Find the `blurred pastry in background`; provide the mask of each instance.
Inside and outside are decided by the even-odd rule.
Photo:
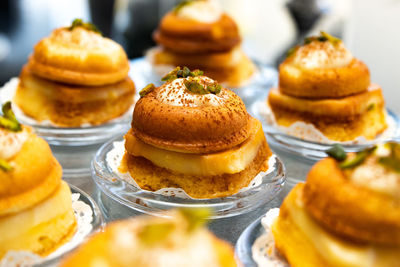
[[[104,231],[95,235],[62,262],[61,266],[65,267],[72,266],[95,266],[114,267],[137,266],[146,267],[171,266],[182,267],[190,266],[194,267],[201,266],[230,267],[236,266],[233,249],[225,242],[217,238],[206,229],[203,225],[209,214],[208,210],[198,209],[183,209],[168,212],[159,217],[141,216],[126,220],[111,223]]]
[[[40,122],[49,120],[54,125],[65,127],[78,127],[85,124],[99,125],[122,115],[129,110],[133,103],[135,88],[134,84],[128,76],[129,62],[122,47],[110,39],[103,37],[94,25],[75,19],[70,27],[64,27],[54,30],[49,37],[43,38],[39,43],[35,45],[34,50],[27,63],[23,68],[20,75],[20,81],[14,99],[18,107],[28,116]]]
[[[367,140],[374,139],[387,128],[387,117],[382,90],[379,86],[370,82],[370,76],[368,68],[364,63],[352,56],[340,39],[334,37],[322,31],[320,36],[306,38],[303,45],[294,47],[288,54],[287,58],[279,67],[279,87],[271,89],[268,98],[268,104],[272,111],[275,123],[279,126],[288,127],[297,122],[303,122],[312,125],[331,141],[351,141],[363,136]]]
[[[61,166],[53,156],[49,146],[45,141],[37,136],[30,127],[19,124],[11,109],[11,103],[7,102],[3,107],[0,119],[0,259],[9,251],[29,251],[44,256],[52,252],[71,237],[76,231],[76,219],[72,207],[71,192],[68,184],[61,180],[62,174]]]
[[[162,78],[165,82],[162,86],[156,87],[152,84],[148,85],[140,92],[141,98],[136,104],[133,115],[132,127],[125,136],[125,143],[126,153],[122,162],[121,170],[129,173],[140,187],[147,190],[154,191],[164,188],[181,188],[190,196],[196,198],[214,198],[232,195],[248,185],[258,173],[268,170],[268,160],[272,154],[267,143],[260,122],[248,114],[244,104],[238,96],[198,70],[191,71],[186,67],[182,68],[178,67]]]
[[[284,201],[280,209],[279,215],[272,224],[271,228],[276,248],[291,266],[380,266],[399,266],[400,240],[400,143],[387,143],[355,153],[346,154],[340,146],[335,146],[328,152],[331,157],[324,159],[313,166],[308,175],[306,183],[298,184],[289,194]]]
[[[216,0],[191,0],[182,2],[162,18],[158,28],[154,33],[153,37],[159,46],[150,50],[147,55],[157,72],[163,75],[176,66],[187,66],[192,69],[198,68],[203,70],[206,75],[229,87],[239,87],[246,84],[255,72],[255,67],[249,58],[245,55],[240,46],[241,40],[236,22],[231,17],[224,13]]]

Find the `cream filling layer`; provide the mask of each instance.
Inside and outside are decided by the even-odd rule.
[[[310,217],[304,208],[302,200],[299,196],[296,201],[287,203],[287,205],[290,215],[297,226],[304,234],[321,256],[333,266],[344,266],[359,267],[372,266],[376,267],[381,266],[390,266],[399,259],[400,248],[395,248],[372,245],[359,245],[342,239],[329,233]]]
[[[21,149],[23,145],[28,138],[29,134],[27,128],[24,127],[22,131],[18,132],[15,132],[0,128],[0,159],[4,159],[6,160],[12,157],[18,153]]]
[[[147,144],[139,140],[132,134],[126,135],[126,148],[129,154],[139,157],[140,156],[149,160],[157,166],[165,168],[183,174],[203,176],[208,176],[237,173],[245,169],[255,158],[262,143],[265,139],[261,124],[258,120],[252,120],[253,126],[253,131],[251,135],[245,142],[238,146],[229,150],[210,154],[192,154],[182,153],[161,149]]]
[[[389,170],[382,165],[377,163],[375,157],[367,159],[365,163],[355,168],[353,172],[351,173],[350,178],[353,183],[371,190],[390,195],[394,197],[400,198],[400,173],[393,171]]]
[[[41,224],[49,222],[54,219],[65,214],[68,210],[72,210],[71,192],[68,184],[62,181],[56,192],[45,200],[37,205],[33,207],[18,213],[12,215],[0,217],[0,251],[7,248],[7,241],[16,239],[20,239],[22,243],[24,239],[24,234],[28,233],[33,228]],[[49,233],[43,233],[44,237]]]

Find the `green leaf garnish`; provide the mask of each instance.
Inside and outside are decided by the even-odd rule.
[[[149,246],[155,245],[156,244],[165,240],[175,228],[175,225],[171,222],[159,222],[155,223],[150,223],[144,226],[138,232],[138,236],[141,241],[145,244]]]
[[[173,70],[168,73],[164,76],[162,77],[161,81],[171,82],[172,81],[179,78],[195,77],[204,75],[203,74],[203,71],[197,69],[193,71],[189,71],[191,70],[187,67],[186,66],[181,69],[182,68],[178,66]]]
[[[179,209],[180,212],[185,218],[188,223],[188,232],[191,232],[197,229],[205,224],[208,220],[212,213],[211,213],[210,209],[204,208],[183,208]]]
[[[297,45],[293,47],[288,50],[286,54],[286,58],[287,58],[295,54],[296,51],[298,50],[299,46]]]
[[[214,84],[208,85],[207,86],[207,91],[213,94],[217,94],[221,92],[222,86],[216,82],[212,83]]]
[[[0,128],[3,128],[12,131],[17,132],[22,130],[22,126],[21,125],[16,118],[15,115],[12,110],[10,101],[9,101],[2,105],[2,116],[0,116]]]
[[[205,89],[203,85],[200,84],[198,80],[193,79],[189,79],[185,81],[184,80],[184,84],[187,90],[191,92],[191,93],[203,95],[204,94],[208,94],[209,92]]]
[[[359,152],[357,152],[355,156],[351,158],[346,158],[346,160],[340,163],[339,166],[342,169],[348,169],[353,168],[363,163],[368,156],[373,153],[376,148],[376,146],[369,148]]]
[[[314,36],[308,37],[304,39],[304,45],[306,45],[314,41],[324,42],[328,41],[334,45],[335,45],[341,42],[341,40],[340,39],[329,34],[323,31],[321,31],[320,34],[320,36]]]
[[[12,110],[11,103],[10,101],[7,101],[2,107],[3,116],[6,118],[17,122],[17,120],[15,116],[15,115]]]
[[[375,103],[372,103],[368,105],[367,110],[367,111],[371,111],[374,110],[375,106]]]
[[[12,166],[6,161],[2,159],[0,159],[0,169],[6,172],[12,170]]]
[[[346,159],[347,155],[345,151],[341,145],[339,144],[334,144],[331,148],[326,151],[326,154],[331,157],[338,161],[342,161]]]
[[[196,69],[192,71],[189,73],[189,77],[190,76],[194,77],[201,76],[205,73],[204,72],[198,69]]]
[[[88,22],[83,22],[83,20],[81,19],[75,18],[77,19],[74,19],[71,25],[71,26],[67,27],[69,28],[67,29],[71,31],[78,27],[81,27],[86,29],[87,30],[92,31],[101,35],[102,35],[101,31],[92,23]]]
[[[173,12],[177,13],[178,12],[184,7],[196,1],[197,0],[182,0],[181,2],[174,7]]]
[[[400,162],[397,160],[391,157],[380,157],[377,162],[386,167],[395,171],[396,172],[400,172]]]
[[[378,158],[378,163],[379,163],[390,169],[395,171],[396,172],[400,172],[400,144],[398,143],[393,142],[389,142],[385,144],[385,145],[389,146],[390,152],[391,153],[387,156]]]
[[[151,83],[147,85],[139,92],[140,97],[143,97],[152,91],[156,88],[154,84],[152,83]]]

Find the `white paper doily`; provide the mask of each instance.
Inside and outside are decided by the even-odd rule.
[[[259,267],[289,267],[289,265],[285,259],[280,255],[275,247],[274,239],[270,228],[275,219],[279,216],[279,208],[273,208],[267,212],[265,216],[262,218],[261,222],[266,232],[256,239],[252,247],[252,255],[253,259]]]
[[[72,193],[72,206],[77,222],[77,228],[76,232],[70,240],[66,243],[61,246],[55,251],[49,255],[43,258],[38,255],[28,251],[10,251],[1,259],[0,263],[0,267],[28,267],[37,264],[39,264],[57,257],[65,253],[80,244],[84,239],[92,230],[93,212],[90,206],[79,199],[81,195],[78,193]]]
[[[259,110],[261,116],[263,116],[267,123],[280,131],[284,133],[304,140],[326,144],[339,143],[344,145],[365,144],[372,142],[361,135],[354,140],[341,142],[332,140],[327,137],[312,124],[301,121],[298,121],[287,127],[283,126],[277,124],[275,117],[271,109],[268,104],[264,101],[260,101],[257,107]],[[374,141],[383,141],[387,140],[391,138],[395,135],[396,129],[396,123],[394,119],[386,113],[386,119],[388,126],[386,130],[382,133],[377,136]]]
[[[117,141],[113,143],[113,149],[107,153],[106,158],[107,164],[111,167],[112,171],[125,181],[134,186],[141,189],[129,173],[121,173],[119,170],[123,156],[125,153],[125,141]],[[269,157],[268,162],[268,170],[265,172],[261,172],[256,176],[254,178],[247,187],[241,189],[239,192],[247,191],[250,188],[258,186],[262,183],[262,177],[270,173],[274,170],[274,162],[276,157],[274,154]],[[183,189],[179,188],[165,188],[152,192],[158,194],[165,196],[173,196],[188,199],[194,199],[187,194]]]

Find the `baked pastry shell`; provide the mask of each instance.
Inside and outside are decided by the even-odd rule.
[[[279,85],[280,89],[284,94],[296,97],[313,99],[334,98],[338,98],[355,94],[360,93],[366,90],[370,84],[370,76],[368,67],[361,61],[355,58],[347,65],[343,67],[335,68],[307,69],[293,66],[290,57],[279,66]]]

